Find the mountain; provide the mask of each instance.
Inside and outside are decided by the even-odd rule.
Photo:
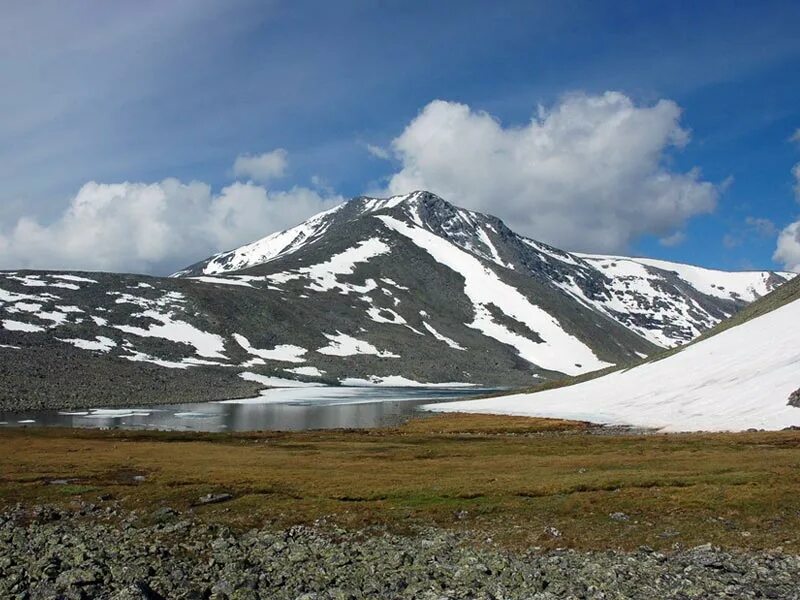
[[[800,280],[795,280],[748,307],[740,316],[713,329],[696,342],[629,369],[622,369],[591,380],[530,394],[517,394],[481,400],[431,406],[432,410],[521,415],[573,419],[606,424],[648,427],[668,431],[779,429],[800,426],[800,345],[795,331],[800,318]]]
[[[565,294],[575,301],[618,322],[655,345],[669,347],[689,341],[719,321],[730,316],[747,304],[771,291],[794,275],[763,271],[727,272],[651,259],[569,253],[516,234],[497,218],[458,208],[425,191],[386,199],[358,198],[315,216],[297,227],[277,233],[237,249],[219,254],[174,275],[181,277],[197,277],[235,272],[260,267],[259,274],[273,275],[293,268],[292,256],[302,261],[307,253],[327,255],[368,239],[382,223],[380,240],[392,239],[391,252],[382,252],[369,259],[376,263],[392,260],[409,241],[424,250],[426,241],[407,234],[419,228],[451,244],[439,264],[457,261],[460,253],[465,252],[492,271],[502,280],[515,279],[511,284],[518,286],[520,275],[524,286],[540,283],[561,297]],[[362,235],[352,229],[363,224],[367,227]],[[398,220],[403,226],[393,226]]]
[[[196,263],[168,278],[100,273],[0,272],[0,407],[26,403],[83,405],[135,400],[139,403],[219,398],[252,393],[260,385],[286,385],[287,379],[330,384],[466,383],[519,386],[627,363],[688,341],[788,280],[791,274],[766,272],[730,273],[653,260],[568,253],[512,232],[500,219],[455,207],[432,193],[419,192],[385,199],[358,197],[288,230]]]

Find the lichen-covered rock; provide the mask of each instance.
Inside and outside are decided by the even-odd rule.
[[[774,552],[727,552],[709,544],[666,555],[644,547],[634,552],[531,551],[513,554],[495,547],[470,545],[466,536],[431,528],[408,537],[379,532],[353,532],[331,528],[296,527],[282,531],[256,530],[241,534],[189,520],[180,521],[181,527],[136,515],[123,515],[122,523],[106,511],[94,511],[92,518],[59,511],[59,520],[31,518],[35,510],[19,508],[5,512],[0,520],[0,598],[91,598],[121,600],[201,599],[250,600],[265,598],[278,600],[442,599],[663,598],[800,598],[800,557]],[[38,515],[53,515],[51,510],[39,510]]]

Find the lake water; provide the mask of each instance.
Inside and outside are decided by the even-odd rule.
[[[492,391],[485,388],[381,388],[303,387],[265,390],[259,397],[232,401],[158,405],[143,407],[135,406],[110,409],[89,409],[81,410],[0,412],[0,427],[48,426],[86,428],[107,428],[213,432],[273,430],[291,431],[321,429],[386,427],[401,424],[416,412],[421,404],[465,399]]]

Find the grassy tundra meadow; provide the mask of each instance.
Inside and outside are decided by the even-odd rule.
[[[453,414],[422,417],[394,429],[283,433],[215,434],[48,429],[41,428],[5,430],[0,435],[0,509],[19,503],[69,505],[77,500],[101,504],[112,502],[147,515],[164,506],[190,513],[196,518],[240,529],[312,523],[321,520],[355,530],[378,525],[403,534],[428,524],[475,534],[476,543],[487,538],[510,548],[525,547],[593,549],[604,548],[634,549],[642,545],[663,549],[707,543],[733,548],[800,550],[800,431],[697,434],[643,434],[608,432],[585,423],[516,417]],[[219,493],[232,494],[227,502],[197,506],[200,496]]]

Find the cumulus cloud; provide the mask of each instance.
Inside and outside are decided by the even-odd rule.
[[[269,152],[256,155],[243,154],[236,157],[233,167],[233,173],[238,178],[248,178],[254,181],[264,183],[281,177],[285,174],[288,164],[288,154],[286,150],[279,148]]]
[[[564,248],[591,251],[624,251],[637,237],[650,233],[667,241],[680,241],[680,229],[691,216],[714,211],[721,188],[702,179],[698,169],[680,173],[668,167],[667,152],[687,145],[690,133],[680,126],[680,108],[673,102],[664,99],[651,106],[638,106],[622,93],[610,92],[596,96],[578,94],[565,97],[551,109],[540,108],[528,125],[507,128],[489,113],[472,110],[468,105],[437,100],[428,104],[391,145],[403,168],[389,180],[388,192],[399,193],[425,188],[459,205],[498,215],[513,229]]]
[[[782,264],[786,269],[791,271],[800,272],[800,219],[785,227],[779,234],[776,249],[772,259]],[[795,199],[800,203],[800,163],[796,163],[791,171],[795,181],[794,186]],[[791,140],[800,143],[800,128],[791,136]]]
[[[155,183],[126,183],[110,184],[92,182],[85,184],[71,200],[68,207],[55,222],[44,225],[31,218],[22,218],[9,230],[0,234],[0,268],[30,268],[134,271],[165,274],[217,252],[257,239],[273,231],[294,225],[302,220],[343,200],[337,196],[322,196],[319,192],[301,187],[274,192],[253,183],[236,182],[215,193],[207,184],[198,182],[183,183],[174,178]]]
[[[778,237],[777,247],[773,257],[774,260],[782,264],[787,270],[791,271],[800,272],[800,221],[796,221],[782,230]]]
[[[783,265],[785,269],[796,272],[800,272],[800,219],[785,227],[779,234],[776,249],[773,255],[773,260]],[[800,202],[800,162],[793,169],[793,173],[796,179],[795,188],[796,199]]]

